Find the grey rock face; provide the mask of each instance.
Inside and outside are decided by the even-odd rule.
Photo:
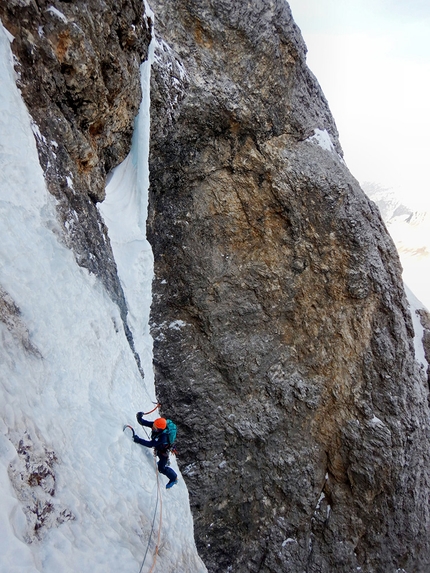
[[[160,41],[153,70],[150,208],[148,230],[155,257],[154,302],[152,312],[156,377],[160,398],[180,427],[180,462],[190,493],[199,550],[210,572],[338,572],[427,571],[429,566],[428,513],[429,475],[427,386],[414,363],[411,324],[402,285],[397,253],[374,204],[367,199],[343,163],[336,128],[321,90],[305,64],[305,46],[285,1],[152,0]]]
[[[96,207],[97,202],[103,200],[107,173],[125,158],[130,148],[134,117],[137,113],[141,99],[139,64],[146,59],[152,24],[140,0],[77,1],[14,0],[0,3],[0,17],[4,25],[13,36],[12,49],[15,55],[19,86],[35,125],[35,134],[40,158],[49,190],[55,196],[63,234],[61,239],[74,251],[77,262],[101,279],[110,296],[120,307],[126,334],[133,348],[133,341],[127,322],[127,309],[106,229]]]

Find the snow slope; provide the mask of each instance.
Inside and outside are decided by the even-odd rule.
[[[164,490],[165,476],[160,476],[159,490],[151,451],[134,444],[123,428],[123,423],[135,424],[135,411],[149,410],[156,398],[152,379],[151,354],[147,322],[150,300],[151,256],[144,234],[145,197],[141,193],[147,175],[144,160],[148,121],[138,124],[130,157],[113,173],[107,199],[129,193],[128,209],[116,203],[118,217],[108,221],[127,298],[131,308],[130,319],[147,377],[142,381],[122,327],[119,311],[99,282],[84,269],[78,267],[71,252],[61,244],[53,197],[47,192],[36,149],[31,120],[16,87],[9,42],[5,30],[0,27],[0,307],[0,533],[0,573],[78,573],[156,571],[186,573],[207,571],[196,553],[187,491],[182,479],[172,490]],[[152,568],[160,521],[159,553],[156,565]],[[137,209],[140,214],[133,234],[131,220]],[[146,307],[142,315],[138,311],[138,301]],[[142,75],[148,77],[149,65]]]

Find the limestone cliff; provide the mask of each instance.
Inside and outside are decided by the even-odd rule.
[[[325,99],[305,60],[306,47],[284,0],[262,0],[250,3],[239,0],[152,0],[159,40],[153,68],[149,237],[154,249],[156,278],[153,287],[152,329],[155,340],[156,381],[162,402],[168,404],[180,426],[182,468],[190,490],[198,547],[210,572],[264,572],[426,571],[430,565],[428,536],[429,456],[428,388],[415,363],[412,343],[413,331],[402,285],[399,258],[376,207],[368,200],[344,164],[336,128]]]

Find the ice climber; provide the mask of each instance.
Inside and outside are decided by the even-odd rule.
[[[169,459],[169,450],[171,446],[169,442],[169,437],[166,429],[167,427],[167,420],[164,418],[158,418],[154,421],[148,421],[143,418],[143,412],[137,412],[136,417],[139,424],[143,426],[152,428],[151,440],[146,440],[141,438],[135,434],[133,437],[134,442],[147,447],[156,449],[154,450],[159,459],[158,464],[158,471],[168,477],[169,481],[166,486],[166,490],[170,488],[178,482],[177,473],[168,465]]]

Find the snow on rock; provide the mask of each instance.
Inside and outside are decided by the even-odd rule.
[[[169,328],[176,330],[179,330],[185,326],[186,326],[187,323],[185,321],[179,320],[175,320],[177,321],[174,321],[169,324]]]
[[[384,423],[378,417],[374,416],[373,417],[370,421],[369,420],[370,425],[377,426],[384,426]]]
[[[64,14],[54,7],[52,6],[50,6],[46,11],[54,15],[60,19],[65,23],[69,22],[68,21]]]
[[[322,130],[317,128],[314,131],[314,135],[308,138],[307,141],[312,141],[316,143],[321,147],[326,150],[332,152],[336,152],[330,136],[326,129]]]
[[[157,570],[168,572],[202,572],[206,570],[196,552],[187,491],[182,478],[173,490],[165,491],[165,477],[160,475],[160,499],[157,505],[157,481],[152,452],[134,444],[123,428],[124,423],[134,424],[135,412],[149,407],[155,396],[151,376],[143,382],[125,336],[119,311],[98,280],[76,264],[74,256],[59,240],[54,199],[47,191],[39,161],[30,119],[16,86],[8,37],[0,27],[0,207],[2,222],[0,229],[0,503],[0,528],[1,572],[14,573],[85,573],[139,571],[147,546],[149,550],[141,573],[149,571],[153,561],[158,530],[161,525]],[[139,243],[137,270],[147,277],[143,282],[148,285],[152,273],[144,238],[133,236],[130,246]],[[133,148],[131,159],[118,170],[124,175],[122,191],[128,188],[129,166],[136,158]],[[145,356],[145,373],[151,370],[149,352]],[[153,515],[155,531],[150,538]],[[127,284],[127,297],[132,298]]]
[[[345,163],[343,158],[337,152],[333,143],[332,139],[330,135],[326,129],[322,130],[318,128],[314,128],[314,135],[310,136],[306,141],[311,142],[318,145],[325,150],[330,152],[334,154],[339,161],[343,164]]]

